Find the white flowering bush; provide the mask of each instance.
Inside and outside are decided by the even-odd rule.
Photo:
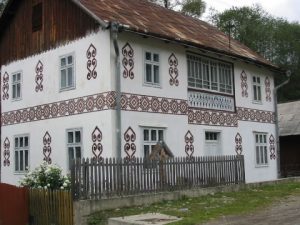
[[[29,171],[20,182],[20,186],[24,187],[37,188],[52,189],[50,190],[64,189],[69,190],[70,188],[70,184],[71,184],[69,176],[63,175],[62,173],[62,169],[56,165],[50,165],[45,162],[39,166],[32,171]]]

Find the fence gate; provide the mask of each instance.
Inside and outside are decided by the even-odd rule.
[[[28,190],[25,188],[20,188],[15,186],[2,183],[0,183],[0,225],[26,225],[29,223],[28,194]]]
[[[30,207],[30,217],[31,222],[30,225],[73,225],[73,202],[70,191],[62,191],[64,190],[55,191],[39,189],[29,189]]]

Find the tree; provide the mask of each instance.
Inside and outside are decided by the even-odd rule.
[[[195,17],[201,17],[201,16],[205,11],[206,7],[206,3],[202,0],[147,0],[149,1],[157,4],[169,9],[173,9],[174,10],[179,11],[187,15]]]
[[[210,21],[222,31],[254,50],[275,64],[285,69],[291,70],[293,75],[292,80],[289,85],[285,86],[279,93],[279,101],[295,100],[300,99],[300,37],[300,27],[299,23],[291,23],[281,18],[275,18],[269,14],[258,5],[254,5],[251,7],[242,7],[240,8],[234,7],[221,13],[217,12],[213,12],[210,17]],[[276,83],[280,83],[285,77],[277,77]]]

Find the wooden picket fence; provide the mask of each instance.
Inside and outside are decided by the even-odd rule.
[[[29,200],[30,222],[31,225],[73,225],[73,202],[72,197],[70,191],[57,190],[51,191],[52,190],[34,189],[29,189]]]
[[[162,161],[150,160],[139,158],[132,160],[109,158],[104,159],[100,161],[92,159],[85,159],[74,161],[71,170],[72,194],[74,200],[83,199],[94,199],[109,198],[117,196],[124,196],[167,191],[181,190],[199,187],[206,187],[235,184],[245,183],[244,160],[244,156],[222,156],[200,157],[186,158],[180,157]]]

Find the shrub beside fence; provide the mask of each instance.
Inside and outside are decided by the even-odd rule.
[[[84,159],[73,162],[71,173],[72,191],[73,199],[95,199],[108,198],[116,196],[124,196],[148,193],[188,189],[199,187],[207,187],[245,183],[244,164],[244,156],[213,156],[209,157],[177,158],[172,158],[168,160],[161,161],[138,158],[131,160],[110,158],[99,161],[91,159]]]

